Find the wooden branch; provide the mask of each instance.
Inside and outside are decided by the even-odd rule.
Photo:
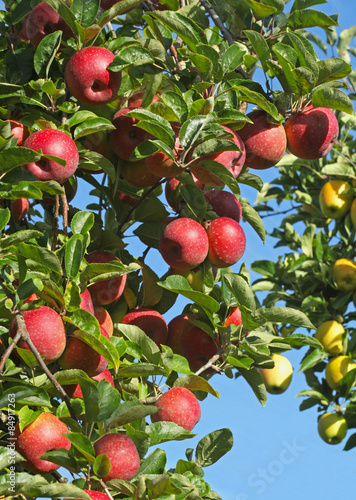
[[[63,207],[63,231],[64,235],[67,235],[68,229],[68,203],[65,191],[63,195],[61,195],[61,196]]]

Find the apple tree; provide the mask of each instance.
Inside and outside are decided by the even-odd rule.
[[[333,388],[315,380],[328,358],[323,335],[312,336],[321,319],[340,319],[340,308],[347,322],[346,308],[354,291],[336,284],[339,274],[354,285],[356,264],[332,275],[333,261],[353,256],[352,210],[331,230],[314,199],[328,176],[351,182],[339,189],[351,197],[353,176],[352,103],[348,94],[354,78],[347,57],[348,32],[337,45],[341,56],[319,59],[315,48],[324,44],[308,29],[322,27],[332,45],[337,18],[311,8],[324,1],[244,0],[115,0],[5,0],[1,14],[0,149],[1,362],[1,455],[0,496],[67,498],[220,499],[204,479],[204,469],[232,449],[233,433],[225,427],[200,438],[195,450],[191,449],[168,471],[164,442],[189,439],[201,414],[199,400],[218,397],[213,381],[216,373],[249,385],[263,406],[268,392],[280,393],[287,389],[292,373],[283,352],[306,345],[310,350],[302,365],[311,387],[305,407],[318,404],[323,408],[348,396],[347,423],[351,428],[353,371]],[[264,242],[266,234],[261,214],[289,201],[305,204],[274,230],[279,242],[293,251],[276,264],[261,259],[252,266],[263,277],[253,284],[243,258],[250,245],[243,228],[249,225]],[[263,171],[278,164],[280,176],[274,185],[264,185]],[[342,351],[349,367],[354,344],[342,334]],[[300,127],[308,126],[308,158],[303,160]],[[242,195],[245,185],[257,191],[257,210]],[[283,334],[285,328],[305,328],[305,333]],[[306,228],[301,236],[293,225],[304,221]],[[288,145],[298,157],[285,154]],[[320,125],[320,141],[314,124]]]

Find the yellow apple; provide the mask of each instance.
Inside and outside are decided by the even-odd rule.
[[[352,187],[347,181],[337,180],[332,180],[325,183],[319,194],[319,198],[320,208],[325,217],[335,219],[339,219],[345,216],[349,211],[353,200],[353,196],[351,192]]]
[[[259,371],[265,384],[267,392],[271,394],[280,394],[286,391],[289,386],[291,382],[293,372],[293,368],[289,360],[284,356],[277,354],[272,354],[271,358],[274,362],[274,368],[263,368],[259,369]]]
[[[325,351],[331,353],[335,354],[339,354],[343,352],[343,335],[345,331],[341,323],[334,320],[330,320],[324,322],[320,325],[318,327],[315,334],[315,338],[321,343]]]
[[[351,204],[350,212],[351,220],[354,228],[356,229],[356,197]]]
[[[332,358],[326,365],[325,374],[326,380],[331,389],[337,389],[338,386],[343,377],[350,371],[356,368],[356,364],[349,356],[343,355]]]
[[[342,414],[334,413],[325,413],[318,419],[318,432],[320,436],[326,443],[331,444],[337,444],[341,442],[345,437],[347,432],[347,424],[346,420]]]
[[[332,272],[335,283],[340,290],[346,292],[356,290],[356,263],[350,259],[342,258],[337,260],[334,264]]]

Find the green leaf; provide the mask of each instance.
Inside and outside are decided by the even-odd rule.
[[[74,14],[78,22],[82,27],[87,28],[93,24],[95,20],[99,10],[100,4],[100,0],[73,0],[71,6],[71,10]]]
[[[126,337],[130,340],[136,343],[142,350],[143,355],[145,356],[148,361],[153,363],[158,364],[160,360],[160,351],[156,343],[151,340],[140,328],[132,325],[127,325],[119,323],[115,323],[115,329],[117,330]]]
[[[264,244],[265,242],[265,238],[266,234],[264,225],[262,220],[258,213],[249,203],[242,199],[240,199],[242,210],[242,215],[244,220],[249,223],[256,232],[261,239]]]
[[[350,43],[356,35],[356,25],[354,25],[342,31],[339,35],[337,43],[337,51],[338,53],[342,58],[347,50]]]
[[[46,460],[54,463],[69,470],[69,471],[79,473],[80,471],[80,467],[75,458],[71,455],[69,451],[64,449],[58,449],[60,450],[49,451],[41,455],[41,460]]]
[[[233,436],[231,430],[226,428],[224,429],[217,430],[207,435],[198,442],[195,452],[195,458],[196,462],[199,467],[206,467],[211,465],[218,461],[223,456],[230,451],[233,445]]]
[[[228,73],[236,70],[243,62],[244,51],[242,50],[240,46],[236,45],[231,45],[226,51],[223,56],[221,61],[222,67],[224,73]]]
[[[197,115],[184,122],[180,130],[179,137],[179,141],[183,149],[189,149],[193,144],[197,142],[204,129],[213,121],[213,117],[210,115]]]
[[[115,129],[115,127],[110,120],[100,117],[92,117],[87,119],[77,126],[74,133],[74,139],[76,140],[80,138],[91,134],[97,132],[107,130]]]
[[[154,63],[154,59],[150,51],[138,45],[129,45],[131,46],[124,47],[119,53],[108,67],[109,70],[116,72],[122,71],[128,68],[147,64],[148,63]]]
[[[40,78],[48,78],[51,65],[59,49],[61,43],[62,37],[62,31],[57,31],[46,36],[42,39],[37,48],[34,57],[34,68],[36,72]]]
[[[165,208],[161,200],[157,198],[150,197],[143,200],[134,211],[133,214],[134,220],[138,222],[160,222],[166,218],[169,214]]]
[[[327,59],[318,61],[319,73],[318,84],[334,80],[338,80],[343,78],[347,76],[351,71],[352,67],[341,58],[332,57]]]
[[[239,372],[247,382],[250,386],[255,394],[258,400],[262,405],[264,407],[267,401],[267,397],[266,388],[262,378],[259,372],[256,368],[252,368],[248,370],[238,367],[237,368]]]
[[[57,256],[51,251],[41,247],[29,244],[23,242],[19,243],[15,242],[17,243],[13,243],[13,248],[12,250],[14,254],[23,256],[30,261],[27,265],[30,265],[31,261],[41,266],[45,269],[50,270],[62,276],[62,268],[59,260]],[[25,230],[20,232],[25,233]],[[18,237],[21,239],[21,236]]]
[[[10,221],[11,213],[9,209],[8,208],[4,209],[0,208],[0,231],[2,231]]]
[[[127,401],[120,404],[113,413],[110,417],[105,423],[106,430],[108,431],[146,417],[157,412],[158,408],[153,405],[148,405],[142,404],[137,401]]]
[[[219,397],[219,393],[203,378],[197,375],[193,374],[188,374],[190,375],[185,375],[180,377],[176,379],[173,385],[175,387],[184,387],[192,391],[197,390],[195,391],[200,391],[209,393],[216,397]]]
[[[268,70],[267,61],[273,57],[271,53],[268,45],[265,39],[261,34],[256,31],[248,30],[244,30],[244,32],[248,38],[248,39],[252,46],[259,59],[264,70],[266,73]]]
[[[23,460],[21,455],[16,451],[9,447],[0,446],[0,471],[4,469],[5,467],[9,467],[9,464],[14,464],[22,461]],[[9,443],[10,445],[10,440]]]
[[[37,161],[41,159],[41,155],[29,149],[20,146],[11,147],[4,150],[0,151],[0,173],[3,173],[16,167],[29,163]]]
[[[151,424],[146,427],[145,432],[149,435],[150,439],[150,446],[154,446],[164,442],[174,440],[178,441],[187,439],[191,438],[195,436],[192,432],[188,431],[175,423],[166,421],[156,422]]]
[[[178,35],[187,45],[194,53],[197,49],[197,45],[204,42],[202,34],[202,29],[193,21],[183,16],[177,12],[168,11],[162,12],[155,10],[154,12],[150,12],[150,15],[154,17],[160,21],[172,31]]]
[[[103,13],[99,19],[98,24],[100,28],[104,28],[107,24],[116,17],[141,3],[141,0],[124,0],[116,3],[109,9]]]
[[[80,211],[73,216],[71,223],[71,228],[73,233],[79,235],[86,235],[90,230],[93,227],[95,219],[94,220],[94,215],[92,212]]]
[[[329,87],[325,87],[321,89],[315,89],[312,93],[312,102],[314,107],[322,107],[322,106],[343,111],[349,114],[353,114],[353,105],[351,100],[347,94],[340,90],[336,88]]]
[[[230,290],[233,295],[237,300],[239,305],[243,306],[252,311],[256,311],[256,302],[254,294],[245,279],[241,276],[237,274],[232,274],[224,274],[223,281],[224,285]]]
[[[161,94],[160,99],[170,110],[176,117],[178,121],[182,123],[186,121],[188,114],[188,109],[186,104],[182,96],[177,93],[173,92],[165,92]]]
[[[272,116],[277,122],[282,123],[283,119],[279,113],[277,107],[263,96],[257,92],[253,91],[242,85],[234,86],[234,90],[237,90],[243,94],[242,100],[250,103],[255,104]]]
[[[291,13],[288,19],[288,26],[292,29],[304,29],[314,27],[318,27],[325,28],[335,26],[339,26],[337,22],[331,17],[322,12],[311,9],[306,10],[296,10]]]
[[[158,115],[147,110],[138,108],[126,114],[125,116],[136,118],[141,121],[136,125],[145,130],[153,135],[173,149],[175,144],[175,135],[173,130],[170,124],[166,119],[161,117]]]
[[[308,318],[302,311],[288,307],[278,307],[274,308],[261,308],[256,311],[264,316],[268,321],[279,323],[289,323],[293,325],[310,329],[315,329],[315,327]]]
[[[66,244],[65,249],[65,262],[66,276],[70,279],[75,279],[79,272],[84,250],[83,245],[83,236],[76,234],[70,238]]]
[[[72,444],[87,460],[90,465],[94,464],[95,458],[95,451],[93,446],[89,438],[83,434],[79,433],[72,432],[63,434]]]
[[[106,454],[101,454],[96,457],[94,462],[93,467],[94,474],[101,478],[106,476],[110,471],[111,467],[111,463],[109,459]]]
[[[75,16],[73,12],[70,10],[68,6],[64,4],[61,0],[44,0],[47,4],[51,6],[65,21],[71,29],[76,37],[79,34]]]

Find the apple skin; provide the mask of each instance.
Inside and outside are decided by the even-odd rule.
[[[67,394],[70,398],[83,398],[83,396],[80,385],[78,384],[71,384],[64,387]],[[92,377],[95,380],[99,381],[103,379],[107,381],[111,386],[115,388],[114,381],[112,376],[109,370],[106,367],[106,369],[101,372],[101,373],[97,375]]]
[[[352,291],[356,290],[356,263],[350,259],[342,258],[335,261],[332,272],[334,280],[338,289],[344,292]]]
[[[108,311],[102,306],[100,306],[96,305],[95,307],[94,305],[94,315],[97,319],[99,323],[99,325],[103,327],[111,338],[112,334],[113,335],[114,328],[112,319]]]
[[[33,309],[21,312],[24,319],[29,336],[41,356],[44,356],[44,363],[49,364],[58,359],[62,354],[66,345],[66,335],[64,325],[61,316],[54,310],[47,306],[41,306],[37,309]],[[14,318],[9,328],[9,334],[12,339],[17,334],[17,325]],[[17,344],[19,348],[30,350],[29,346],[21,339]]]
[[[15,223],[18,223],[25,218],[28,213],[30,207],[28,198],[18,198],[20,199],[13,200],[11,203],[11,210],[13,218]]]
[[[285,392],[289,386],[292,380],[293,368],[289,360],[284,356],[277,354],[272,354],[271,357],[275,364],[273,368],[263,368],[259,369],[259,373],[260,373],[265,384],[267,392],[271,394],[281,394]]]
[[[328,362],[325,369],[325,377],[328,384],[331,389],[336,390],[340,382],[345,375],[350,371],[356,368],[356,363],[348,356],[344,355],[340,355],[331,359]]]
[[[129,325],[133,325],[138,327],[145,332],[145,334],[159,346],[166,343],[167,338],[168,334],[168,326],[165,320],[161,314],[155,310],[147,308],[140,308],[142,309],[135,310],[128,313],[122,318],[121,323]]]
[[[150,171],[154,174],[160,177],[164,177],[168,178],[176,176],[182,173],[183,169],[177,165],[174,161],[161,151],[158,152],[150,156],[145,158],[145,162]],[[174,148],[175,157],[177,162],[182,149],[179,139],[179,133],[181,126],[176,124],[172,124],[173,132],[174,130],[176,136]],[[153,136],[148,135],[145,137],[148,139]]]
[[[123,293],[126,284],[127,274],[122,274],[124,275],[91,284],[88,288],[94,305],[106,305],[115,302]],[[104,251],[96,251],[86,256],[86,261],[89,263],[109,263],[113,261],[120,261],[120,259],[110,252]]]
[[[134,162],[125,161],[121,169],[121,174],[123,178],[133,186],[140,188],[148,187],[152,186],[161,180],[161,178],[152,173],[148,168],[144,160],[140,161]]]
[[[345,438],[347,431],[347,423],[345,418],[342,414],[334,413],[325,413],[318,419],[318,432],[322,440],[329,444],[335,445],[340,443]]]
[[[42,157],[39,161],[26,164],[21,167],[30,172],[42,181],[54,180],[62,184],[74,174],[77,168],[79,161],[79,155],[77,147],[74,141],[65,133],[59,130],[53,129],[43,129],[34,133],[27,138],[22,146],[37,151],[41,149],[43,154],[52,155],[65,160],[67,165],[63,166],[53,160]]]
[[[222,151],[224,152],[213,153],[203,156],[198,159],[193,161],[189,166],[192,173],[198,180],[207,186],[217,187],[225,185],[223,181],[219,179],[216,175],[199,165],[200,162],[204,160],[212,160],[220,163],[226,167],[236,179],[244,166],[246,156],[245,147],[239,135],[227,127],[223,126],[225,130],[233,135],[233,138],[228,138],[239,147],[241,151]],[[196,146],[191,149],[189,157],[191,159]]]
[[[139,201],[139,199],[134,198],[129,195],[125,194],[121,192],[117,191],[116,194],[124,204],[134,207]]]
[[[287,145],[287,139],[285,130],[283,124],[274,124],[269,122],[267,118],[267,113],[260,110],[256,110],[247,114],[247,117],[251,119],[254,123],[246,123],[243,128],[239,130],[239,134],[246,148],[246,154],[245,165],[250,168],[261,170],[267,169],[275,165],[281,160],[285,153]]]
[[[182,313],[172,319],[168,324],[168,335],[166,343],[167,346],[171,347],[172,351],[177,354],[181,354],[181,348],[182,338],[186,330],[192,327],[193,325],[189,319],[196,318],[196,316],[194,313]]]
[[[324,184],[319,194],[319,202],[321,211],[325,217],[333,219],[339,219],[345,216],[350,210],[353,200],[353,195],[351,192],[352,187],[347,181],[337,180],[331,180]]]
[[[108,362],[106,359],[91,347],[80,339],[74,336],[68,338],[66,347],[62,355],[58,361],[60,365],[63,369],[79,369],[84,371],[89,377],[93,377],[103,372],[107,368]],[[100,333],[109,340],[110,338],[106,331],[100,326]]]
[[[33,8],[27,17],[24,26],[24,32],[27,39],[36,47],[37,47],[43,38],[49,34],[59,30],[63,31],[63,33],[69,37],[73,37],[73,32],[64,20],[56,11],[45,2],[41,2]]]
[[[25,459],[23,466],[31,472],[37,474],[47,474],[57,470],[60,466],[48,461],[39,459],[45,452],[56,450],[63,448],[69,450],[71,443],[63,434],[69,432],[68,427],[56,416],[52,414],[44,412],[20,432],[19,424],[17,423],[15,427],[15,448]]]
[[[106,69],[112,62],[115,56],[111,51],[103,47],[95,46],[91,47],[86,47],[79,50],[72,55],[67,64],[65,70],[65,79],[70,93],[80,102],[87,105],[100,105],[108,103],[116,98],[119,89],[121,84],[121,72],[114,72]]]
[[[80,308],[89,312],[93,315],[94,315],[94,307],[90,293],[88,289],[85,290],[85,291],[80,294],[81,298]]]
[[[202,225],[190,218],[179,218],[169,223],[164,230],[161,236],[159,246],[159,250],[163,258],[169,266],[179,270],[192,269],[198,266],[204,261],[208,253],[209,247],[209,241],[205,230]]]
[[[87,493],[92,500],[111,500],[109,496],[103,493],[98,491],[88,490],[83,490],[83,492]],[[83,500],[81,499],[74,499],[77,500]],[[66,499],[64,500],[68,500],[70,499]]]
[[[94,443],[94,448],[96,456],[103,454],[107,455],[111,464],[110,472],[103,478],[104,482],[113,479],[131,480],[136,475],[140,467],[140,458],[136,447],[132,439],[123,434],[113,433],[111,434],[106,434]]]
[[[112,149],[119,158],[129,161],[132,154],[137,146],[149,137],[146,131],[136,126],[139,122],[138,118],[129,117],[125,115],[138,107],[126,107],[128,108],[123,108],[116,112],[112,120],[112,123],[116,129],[111,131],[109,137],[110,144]]]
[[[242,209],[241,204],[231,192],[216,189],[210,191],[204,192],[205,199],[211,206],[215,213],[220,217],[229,217],[235,220],[239,223],[241,221],[242,213]]]
[[[294,113],[290,116],[285,123],[285,128],[287,139],[287,145],[289,152],[301,159],[305,159],[314,160],[326,156],[332,148],[338,138],[339,132],[339,126],[335,115],[331,109],[323,107],[315,107],[310,106],[305,111]]]
[[[234,220],[228,217],[220,217],[211,221],[207,229],[207,233],[209,244],[208,258],[212,265],[219,268],[229,267],[236,263],[244,254],[246,247],[246,236],[240,224]]]
[[[334,354],[339,354],[343,352],[343,335],[345,331],[341,323],[334,320],[330,320],[324,322],[318,326],[315,334],[315,338],[321,343],[325,351]]]
[[[162,408],[156,413],[151,415],[151,422],[157,422],[164,421],[173,422],[191,432],[192,430],[200,419],[201,415],[201,411],[199,402],[195,395],[188,389],[183,387],[174,387],[161,395],[155,403],[155,407]]]
[[[181,355],[187,358],[191,370],[195,372],[199,370],[203,366],[217,353],[218,346],[212,337],[202,329],[196,326],[191,326],[190,328],[186,329],[182,336],[181,343]]]
[[[17,121],[11,119],[7,121],[9,121],[11,129],[11,133],[13,137],[17,139],[17,146],[22,146],[23,142],[27,138],[28,134],[27,128],[25,128],[23,124]]]
[[[238,326],[243,324],[242,322],[241,313],[240,309],[236,306],[232,307],[229,313],[224,322],[224,326],[226,327],[232,324],[233,325]]]

